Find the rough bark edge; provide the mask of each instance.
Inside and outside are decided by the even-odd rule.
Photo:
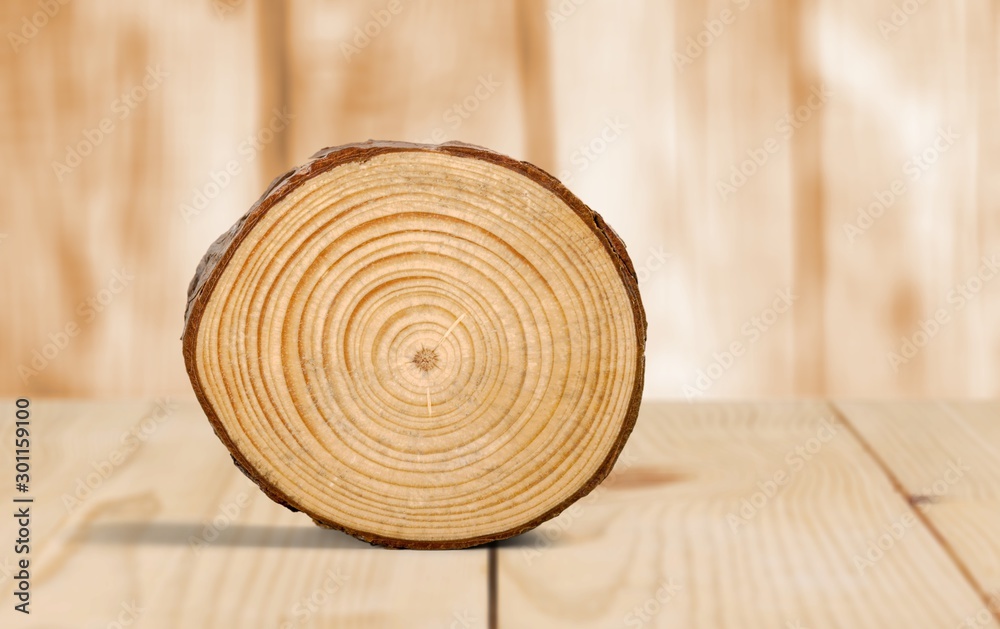
[[[554,177],[531,163],[517,160],[482,147],[459,142],[431,145],[402,142],[369,140],[320,150],[304,164],[276,178],[250,210],[212,244],[200,262],[189,285],[182,341],[182,350],[186,369],[196,396],[216,434],[228,449],[237,468],[257,485],[269,498],[294,512],[303,511],[320,527],[338,530],[376,546],[425,550],[443,550],[467,548],[505,539],[524,533],[553,518],[597,487],[610,473],[635,425],[643,391],[647,323],[638,288],[636,272],[623,242],[601,216],[587,206]],[[529,522],[497,533],[456,540],[412,540],[387,537],[351,528],[323,518],[302,507],[270,483],[248,463],[224,429],[200,383],[195,356],[199,326],[205,306],[232,255],[260,219],[274,206],[300,185],[319,174],[349,162],[364,162],[378,155],[404,151],[428,151],[485,161],[504,167],[528,178],[552,192],[577,213],[599,238],[615,262],[632,307],[637,341],[635,372],[632,395],[627,406],[621,429],[604,461],[592,477],[575,492],[560,503]]]

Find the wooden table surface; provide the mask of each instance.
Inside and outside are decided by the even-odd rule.
[[[539,529],[491,547],[449,552],[394,551],[374,548],[339,533],[318,529],[306,518],[273,504],[236,470],[194,401],[186,400],[91,402],[32,400],[32,613],[28,616],[13,611],[15,520],[0,518],[0,627],[407,627],[454,628],[667,627],[802,628],[841,627],[1000,628],[1000,402],[862,402],[644,403],[635,433],[612,476],[590,496]],[[13,400],[5,400],[0,466],[13,480]]]

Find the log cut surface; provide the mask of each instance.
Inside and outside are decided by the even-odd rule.
[[[416,548],[458,548],[510,537],[551,518],[591,490],[608,474],[634,425],[642,389],[645,322],[634,270],[622,242],[602,220],[553,178],[533,166],[478,147],[454,143],[439,146],[370,142],[322,150],[308,163],[278,178],[256,205],[209,249],[190,287],[183,348],[190,379],[208,417],[240,468],[277,502],[308,514],[318,523],[380,545]]]

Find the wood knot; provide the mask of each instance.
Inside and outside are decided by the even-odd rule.
[[[937,501],[935,497],[930,495],[916,494],[907,496],[907,499],[910,505],[914,507],[932,504]]]

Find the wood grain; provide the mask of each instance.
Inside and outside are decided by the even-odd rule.
[[[995,2],[919,3],[915,13],[894,16],[898,0],[852,5],[826,0],[619,3],[612,0],[476,3],[455,0],[366,0],[362,2],[222,0],[65,3],[36,33],[1,56],[0,183],[9,196],[0,207],[0,263],[12,268],[30,260],[26,273],[0,273],[0,292],[18,306],[0,310],[0,344],[12,356],[0,373],[0,393],[69,396],[185,394],[189,387],[175,349],[186,281],[209,242],[246,209],[269,180],[322,147],[376,137],[413,141],[465,140],[535,162],[551,171],[616,226],[636,261],[653,326],[648,348],[652,397],[680,397],[736,341],[747,350],[700,393],[710,398],[791,395],[898,396],[995,396],[1000,394],[1000,284],[991,278],[972,299],[960,300],[952,293],[978,273],[984,257],[1000,259],[1000,185],[992,175],[1000,163],[1000,11]],[[116,127],[80,165],[59,181],[52,166],[108,116]],[[124,120],[112,110],[114,100],[140,83],[151,64],[170,73]],[[888,359],[943,307],[949,322],[905,363],[893,366]],[[0,6],[0,33],[18,35],[40,8],[37,0],[12,0]],[[718,186],[770,139],[776,149],[733,194],[721,195]],[[916,180],[903,169],[950,127],[958,139]],[[798,297],[793,307],[757,337],[753,321],[784,288]],[[844,232],[898,180],[906,189],[854,239]],[[832,96],[790,135],[778,121],[803,105],[820,85]],[[214,195],[187,221],[181,209],[207,190]],[[212,189],[231,161],[241,170],[217,194]],[[106,292],[123,268],[134,278],[122,292]],[[92,318],[85,302],[102,296],[110,300]],[[68,324],[80,330],[59,348]]]
[[[0,625],[11,627],[104,627],[118,621],[126,606],[142,608],[137,618],[123,625],[150,628],[193,627],[386,627],[438,629],[466,619],[469,627],[485,627],[487,550],[426,553],[377,549],[341,533],[318,528],[268,500],[232,464],[226,449],[215,439],[196,401],[90,403],[33,401],[35,492],[32,558],[34,569],[32,614],[28,620],[5,604],[0,611]],[[0,597],[13,601],[10,574],[0,574]],[[0,521],[0,536],[13,540],[12,517]],[[12,423],[5,422],[0,434],[5,443],[13,440]],[[11,449],[2,448],[0,466],[12,468]],[[0,567],[15,559],[9,548],[0,552]],[[106,479],[93,474],[111,464],[113,468]],[[64,495],[78,501],[69,512],[64,506]],[[78,493],[80,483],[89,483],[89,495]],[[3,400],[3,408],[13,408],[13,400]],[[141,436],[125,443],[122,435]]]
[[[929,524],[946,543],[984,599],[983,605],[1000,618],[1000,421],[1000,402],[904,402],[889,404],[870,402],[838,402],[837,406],[875,452],[889,473],[918,508]]]
[[[814,35],[823,78],[834,95],[825,113],[821,150],[825,177],[826,312],[825,344],[829,352],[827,394],[855,397],[914,396],[998,396],[1000,385],[996,372],[1000,353],[1000,331],[994,323],[1000,313],[1000,285],[995,270],[984,284],[976,276],[987,257],[1000,264],[1000,236],[996,177],[984,176],[1000,165],[1000,101],[998,97],[1000,9],[995,2],[979,0],[958,6],[924,3],[915,13],[893,15],[899,3],[881,0],[860,6],[819,1]],[[974,282],[968,299],[958,287]],[[904,351],[904,340],[916,343],[916,352]],[[891,361],[891,351],[906,359],[904,363]]]
[[[183,350],[192,385],[217,433],[239,466],[274,501],[310,515],[316,522],[382,545],[412,548],[462,548],[517,535],[550,518],[593,489],[608,474],[634,425],[642,392],[646,324],[633,269],[623,244],[602,219],[549,175],[530,164],[469,144],[428,145],[393,142],[368,142],[325,149],[274,182],[256,204],[209,248],[190,285]]]
[[[289,106],[302,120],[290,139],[293,162],[300,163],[321,147],[378,138],[431,144],[457,140],[484,146],[521,159],[538,159],[540,167],[547,167],[543,155],[527,155],[529,125],[524,116],[524,97],[540,91],[535,74],[545,75],[544,67],[533,67],[528,75],[521,57],[523,30],[538,16],[521,16],[515,3],[471,3],[460,0],[366,0],[348,3],[303,0],[288,4],[289,47],[288,52]]]
[[[794,234],[797,216],[814,208],[796,208],[790,188],[798,174],[788,138],[775,124],[798,104],[787,59],[792,57],[784,4],[774,2],[712,3],[689,2],[633,4],[595,1],[580,5],[550,2],[546,6],[550,13],[555,107],[558,124],[555,173],[577,194],[604,213],[627,242],[639,273],[651,325],[648,363],[653,395],[660,397],[763,396],[789,394],[797,390],[796,375],[819,360],[812,331],[800,337],[793,324],[802,301],[760,331],[748,327],[775,298],[777,291],[789,289],[798,296]],[[698,371],[706,371],[735,341],[744,344],[744,354],[699,388]],[[733,170],[767,142],[774,150],[751,176],[733,179]],[[693,44],[707,21],[719,21],[721,10],[730,11],[730,21],[708,47]]]
[[[610,477],[595,492],[534,532],[499,543],[498,548],[431,552],[383,550],[314,526],[258,495],[256,487],[234,469],[195,401],[160,400],[110,403],[34,400],[33,613],[28,624],[7,605],[0,609],[2,626],[105,627],[134,605],[142,609],[135,627],[486,627],[489,617],[488,552],[499,554],[494,606],[498,627],[766,627],[822,629],[828,627],[999,627],[989,611],[998,585],[996,403],[837,403],[839,413],[821,402],[644,405],[634,436]],[[10,600],[12,554],[0,549],[0,596]],[[855,560],[883,536],[882,556],[860,570]],[[969,469],[939,492],[934,489],[954,461]],[[13,519],[0,519],[0,538],[13,539]],[[0,467],[12,467],[10,449],[0,449]],[[9,422],[0,427],[0,440],[10,442],[13,431]],[[904,530],[897,540],[890,531],[897,522]]]
[[[244,103],[253,102],[259,88],[251,4],[248,0],[221,17],[211,2],[139,2],[125,7],[117,2],[58,3],[59,11],[15,53],[8,47],[0,57],[0,82],[5,97],[0,104],[0,185],[10,191],[0,209],[0,261],[6,269],[31,263],[27,274],[0,273],[0,289],[8,306],[0,317],[0,343],[8,357],[0,373],[1,389],[14,394],[52,394],[66,396],[117,396],[142,392],[187,392],[183,365],[177,351],[184,292],[194,266],[215,235],[239,216],[259,194],[258,162],[240,151],[247,136],[258,131],[258,112]],[[18,33],[40,8],[36,1],[4,2],[0,11],[0,31]],[[88,153],[66,173],[68,147]],[[237,176],[224,173],[229,161],[240,167]],[[183,206],[197,206],[186,220]]]
[[[500,627],[883,627],[887,626],[954,627],[983,607],[979,596],[931,532],[913,518],[912,509],[848,429],[838,423],[830,407],[816,402],[745,404],[645,404],[629,447],[599,494],[532,533],[500,545],[497,613]],[[855,559],[898,522],[904,531],[872,566],[859,570]],[[991,617],[978,626],[1000,627]]]

